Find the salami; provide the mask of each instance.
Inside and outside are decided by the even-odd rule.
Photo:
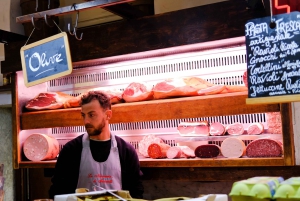
[[[282,145],[280,142],[272,139],[257,139],[248,144],[247,148],[246,149],[246,156],[251,157],[281,157],[283,152]]]
[[[175,147],[171,147],[168,149],[166,155],[167,153],[167,158],[171,159],[180,158],[181,158],[182,154],[182,151],[180,147],[174,146]]]
[[[170,147],[170,145],[163,143],[152,143],[154,144],[150,144],[148,148],[148,153],[149,157],[154,159],[165,158],[167,157],[167,151]]]
[[[27,159],[31,160],[32,161],[37,161],[48,160],[56,158],[59,152],[59,145],[58,141],[54,138],[50,136],[43,134],[31,134],[24,142],[23,147],[23,151]]]
[[[163,143],[163,140],[162,139],[150,134],[151,135],[148,135],[144,136],[142,140],[139,143],[138,149],[141,154],[145,157],[149,157],[148,152],[148,148],[150,144],[155,143]]]
[[[247,134],[251,135],[262,134],[264,130],[264,127],[262,123],[253,123],[251,124],[250,124],[247,130]]]
[[[227,138],[222,142],[221,147],[221,152],[224,157],[231,158],[238,158],[244,155],[246,148],[245,143],[241,140],[240,139],[231,137],[232,138]]]
[[[153,99],[153,93],[152,89],[153,87],[145,83],[142,83],[134,82],[130,84],[127,86],[122,95],[122,97],[125,101],[126,102],[131,102],[144,101]]]
[[[212,158],[217,157],[220,153],[220,149],[218,145],[212,144],[205,144],[207,145],[202,145],[198,146],[195,150],[195,156],[199,158]]]
[[[234,124],[227,125],[226,128],[226,132],[230,135],[240,135],[244,134],[244,128],[243,124],[239,123],[232,123]]]
[[[212,122],[214,123],[210,123],[210,129],[209,134],[212,136],[220,136],[225,134],[225,129],[224,125],[218,122]]]

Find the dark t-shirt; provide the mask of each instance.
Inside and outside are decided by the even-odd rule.
[[[53,199],[54,195],[66,194],[75,193],[77,186],[81,156],[82,146],[82,134],[76,138],[68,142],[63,148],[60,153],[56,163],[54,176],[52,178],[52,185],[49,191],[49,196]],[[133,146],[128,143],[121,138],[115,135],[116,139],[119,153],[121,166],[122,184],[122,190],[128,190],[133,198],[142,198],[143,191],[144,191],[141,179],[142,173],[140,169],[139,159],[135,150]],[[98,141],[90,140],[90,147],[92,155],[95,161],[101,162],[105,161],[108,157],[110,151],[111,141]]]

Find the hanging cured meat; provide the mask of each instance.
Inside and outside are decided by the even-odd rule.
[[[246,149],[246,156],[251,157],[278,157],[282,156],[283,151],[281,142],[271,139],[257,139],[248,144],[247,148]]]
[[[65,102],[73,98],[73,97],[67,94],[60,92],[43,92],[45,93],[40,93],[34,98],[30,100],[26,103],[25,108],[29,110],[40,110],[59,109],[64,108]]]
[[[153,92],[152,90],[153,86],[149,85],[150,84],[134,82],[130,84],[129,85],[124,91],[122,95],[123,99],[127,102],[131,102],[144,101],[153,99]]]

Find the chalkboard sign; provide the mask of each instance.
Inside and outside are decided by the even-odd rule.
[[[44,82],[60,77],[70,74],[72,71],[72,63],[70,53],[68,40],[66,32],[61,33],[50,37],[22,47],[20,52],[21,54],[22,67],[24,78],[24,82],[26,87],[28,87]]]
[[[290,12],[292,13],[273,16],[272,21],[270,16],[268,17],[250,20],[245,25],[246,48],[247,52],[247,67],[248,89],[248,97],[246,101],[247,104],[276,103],[300,101],[300,12]]]

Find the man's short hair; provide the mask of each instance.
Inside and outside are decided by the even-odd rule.
[[[82,105],[90,103],[93,100],[98,100],[98,101],[103,109],[105,110],[107,109],[111,109],[111,104],[110,99],[108,95],[101,91],[90,91],[85,94],[81,96],[81,101],[80,105],[82,106]]]

